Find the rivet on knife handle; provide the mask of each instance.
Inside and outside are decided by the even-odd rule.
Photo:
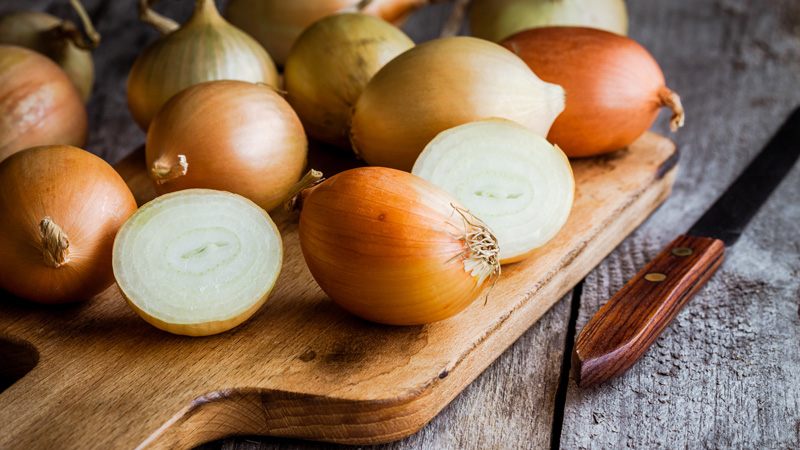
[[[601,308],[583,329],[577,339],[572,357],[572,374],[579,388],[590,387],[617,377],[629,368],[642,356],[688,301],[702,286],[721,264],[724,258],[724,243],[717,239],[680,235]]]

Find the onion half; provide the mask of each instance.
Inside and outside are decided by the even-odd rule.
[[[462,125],[443,132],[431,141],[415,163],[412,173],[421,177],[444,189],[489,226],[497,238],[500,249],[499,258],[501,264],[519,261],[531,255],[555,236],[565,223],[571,210],[575,188],[571,166],[563,152],[539,135],[511,121],[500,119],[492,119]]]
[[[46,146],[27,149],[16,153],[0,163],[0,287],[17,296],[40,303],[62,303],[88,300],[114,283],[111,262],[112,245],[117,230],[136,209],[134,197],[123,180],[109,164],[89,152],[71,146]]]
[[[649,129],[663,106],[672,109],[671,127],[674,132],[684,124],[684,112],[679,96],[665,86],[664,76],[657,62],[643,47],[632,39],[602,30],[582,27],[548,27],[527,30],[510,37],[502,44],[518,55],[544,80],[563,86],[567,93],[566,108],[556,119],[547,137],[570,157],[585,157],[611,152],[626,147]]]
[[[472,5],[470,15],[470,28],[473,35],[490,41],[499,42],[511,35],[527,29],[551,26],[582,26],[602,29],[622,35],[627,35],[628,27],[627,9],[624,0],[475,0]]]
[[[307,153],[307,140],[300,120],[285,100],[270,87],[238,81],[212,81],[192,86],[172,98],[159,112],[151,124],[146,141],[146,161],[149,173],[158,194],[193,188],[203,188],[223,190],[243,195],[268,211],[280,205],[305,168]]]
[[[388,63],[369,82],[354,107],[351,122],[351,140],[354,150],[369,164],[410,171],[415,160],[431,139],[444,130],[469,122],[495,117],[505,118],[519,123],[545,136],[554,120],[564,107],[564,91],[560,86],[542,81],[518,57],[494,43],[471,37],[451,37],[432,41],[416,46]]]
[[[341,13],[324,18],[310,26],[298,39],[292,49],[286,62],[284,76],[286,98],[298,114],[308,135],[316,139],[349,150],[349,131],[350,111],[367,83],[380,68],[399,54],[414,46],[414,42],[396,27],[376,17],[357,13]]]
[[[194,189],[161,196],[143,206],[119,230],[113,249],[113,271],[121,292],[130,305],[144,320],[160,329],[176,334],[195,336],[211,335],[231,329],[251,317],[267,299],[277,280],[282,264],[282,241],[277,227],[262,209],[244,197],[220,191]]]
[[[342,172],[315,186],[302,191],[294,204],[301,207],[299,237],[304,258],[313,276],[328,296],[349,312],[367,320],[392,325],[418,325],[445,319],[463,310],[479,296],[484,285],[495,279],[494,274],[499,272],[496,241],[486,226],[464,209],[454,198],[433,184],[409,173],[387,168],[365,167]],[[300,183],[312,184],[308,177]]]
[[[88,122],[86,108],[75,86],[63,71],[50,59],[29,49],[11,45],[0,45],[0,161],[17,151],[36,146],[60,144],[81,147],[87,142]]]

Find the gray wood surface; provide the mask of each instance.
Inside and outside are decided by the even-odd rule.
[[[617,380],[593,389],[580,390],[562,374],[565,351],[569,353],[573,337],[605,301],[679,233],[687,229],[738,174],[800,100],[800,3],[796,0],[628,0],[631,36],[647,47],[662,66],[669,86],[681,95],[687,110],[687,126],[675,135],[668,132],[665,112],[652,129],[674,139],[683,153],[675,191],[669,201],[586,278],[582,293],[575,301],[569,296],[561,301],[420,432],[402,441],[370,448],[401,449],[510,448],[800,448],[800,234],[800,169],[795,168],[728,255],[721,270],[686,308],[639,363]],[[145,134],[132,122],[125,98],[126,76],[137,54],[158,34],[136,19],[134,0],[85,0],[104,40],[95,54],[98,81],[89,104],[90,138],[87,149],[114,163],[143,142]],[[347,448],[342,446],[258,437],[238,437],[207,444],[202,449],[246,450]],[[435,5],[418,12],[405,27],[417,41],[433,38],[448,16],[450,5]],[[32,8],[74,18],[65,0],[3,0],[0,12]],[[182,21],[194,3],[185,0],[161,4],[158,9]]]

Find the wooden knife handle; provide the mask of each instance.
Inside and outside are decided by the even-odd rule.
[[[629,368],[642,356],[688,301],[703,285],[721,264],[724,258],[724,243],[718,239],[680,235],[598,311],[582,330],[576,341],[572,357],[572,374],[578,386],[583,388],[594,386],[617,377]]]

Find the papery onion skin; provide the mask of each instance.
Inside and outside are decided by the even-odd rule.
[[[570,157],[584,157],[602,154],[622,149],[642,135],[653,123],[662,107],[669,106],[673,111],[671,122],[673,131],[683,125],[684,115],[679,97],[665,86],[664,76],[657,62],[642,46],[633,40],[607,31],[583,27],[549,27],[527,30],[504,40],[503,45],[516,53],[543,79],[563,86],[567,93],[566,109],[555,121],[547,137],[549,141],[556,144]]]
[[[397,28],[379,18],[357,13],[341,13],[324,18],[310,26],[295,43],[287,60],[284,73],[286,97],[299,116],[307,133],[313,138],[345,149],[349,148],[349,131],[350,111],[366,84],[381,67],[398,55],[414,46],[413,41]]]
[[[217,80],[236,80],[267,84],[276,88],[280,85],[276,67],[270,56],[258,42],[241,30],[228,23],[220,16],[212,0],[198,0],[193,15],[183,26],[152,43],[139,55],[130,72],[127,88],[128,104],[132,115],[137,124],[146,132],[151,121],[163,104],[171,97],[187,87],[203,82]]]
[[[303,255],[314,278],[330,298],[350,312],[367,320],[390,325],[417,325],[443,320],[460,312],[478,297],[484,284],[491,283],[494,278],[491,274],[500,265],[480,259],[459,236],[463,236],[468,227],[454,207],[461,207],[450,195],[432,184],[409,173],[386,168],[366,167],[346,171],[302,192],[299,238]],[[484,272],[475,276],[464,267],[467,257],[479,261]]]
[[[64,303],[88,300],[112,284],[111,250],[116,232],[123,223],[136,209],[134,197],[125,183],[113,168],[100,158],[78,148],[67,146],[45,146],[22,150],[0,163],[0,250],[0,287],[19,297],[39,303]],[[68,237],[67,259],[56,268],[46,262],[40,224],[47,217]]]
[[[440,132],[458,125],[492,117],[505,118],[521,124],[545,136],[555,118],[564,108],[564,90],[559,86],[543,82],[517,57],[496,44],[472,37],[452,37],[428,42],[415,47],[386,64],[367,85],[353,109],[351,124],[351,142],[355,151],[370,165],[384,166],[409,171],[425,146]]]
[[[154,119],[146,138],[146,161],[148,170],[157,192],[161,194],[189,188],[203,188],[229,191],[246,197],[268,211],[280,205],[292,185],[297,181],[305,167],[308,147],[302,124],[287,102],[271,88],[241,81],[214,81],[192,86],[170,99]],[[169,170],[181,170],[181,155],[185,158],[185,174]]]
[[[284,65],[295,41],[308,26],[322,18],[347,9],[354,9],[361,2],[358,0],[232,0],[227,6],[225,17],[233,24],[250,34],[264,46],[278,65]],[[428,0],[374,0],[363,7],[362,11],[367,14],[374,15],[394,24],[400,23],[413,11],[429,2]]]
[[[624,0],[474,0],[470,13],[470,27],[472,35],[495,42],[499,42],[516,33],[532,28],[551,26],[582,26],[602,29],[622,35],[627,35],[628,27],[627,9]]]
[[[58,27],[63,21],[52,15],[40,12],[19,11],[0,16],[0,44],[18,45],[41,53],[51,58],[61,67],[77,88],[83,101],[87,101],[91,92],[94,80],[94,65],[90,51],[79,48],[71,41],[64,38],[55,38],[48,36],[48,32]]]
[[[52,61],[39,53],[21,47],[9,45],[0,45],[0,161],[18,151],[35,146],[56,144],[77,146],[82,147],[86,142],[88,127],[87,111],[76,88],[64,72]]]

